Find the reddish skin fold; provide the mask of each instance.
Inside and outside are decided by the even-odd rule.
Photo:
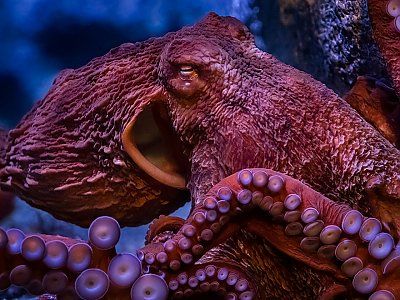
[[[130,145],[122,142],[130,137],[130,127],[144,110],[152,106],[155,117],[182,151],[181,165],[193,202],[193,210],[185,225],[174,235],[175,229],[161,237],[162,223],[155,226],[156,237],[143,250],[143,258],[153,272],[165,272],[168,280],[185,272],[190,278],[195,272],[194,262],[204,266],[222,263],[222,279],[227,270],[248,281],[250,289],[260,300],[267,297],[299,299],[311,299],[335,289],[336,281],[340,281],[351,295],[355,294],[351,280],[346,278],[339,264],[309,252],[320,250],[318,237],[312,235],[322,228],[321,224],[339,226],[346,213],[352,208],[360,210],[364,215],[377,218],[397,243],[400,230],[400,152],[395,147],[331,90],[308,75],[282,63],[256,48],[254,39],[246,27],[234,18],[210,14],[199,23],[163,37],[135,44],[126,44],[76,70],[66,70],[58,76],[49,92],[8,136],[6,152],[1,148],[0,187],[11,190],[30,203],[69,221],[86,225],[97,216],[104,214],[113,216],[124,225],[137,225],[176,208],[185,200],[180,192],[157,182],[138,167]],[[270,189],[275,189],[273,209],[269,210],[269,198],[261,200],[248,191],[239,194],[235,173],[245,167],[265,166],[268,176],[277,174]],[[303,200],[301,209],[314,205],[321,215],[319,221],[306,226],[300,223],[286,231],[290,233],[301,227],[307,237],[285,235],[283,198],[288,192],[299,193]],[[389,289],[398,296],[397,271],[383,277],[379,272],[380,261],[372,261],[364,244],[353,238],[359,249],[359,260],[376,272],[379,279],[378,288]],[[219,196],[223,201],[203,215],[201,208],[206,195]],[[226,203],[227,193],[217,191],[222,185],[234,191],[231,205]],[[166,260],[160,240],[172,238]],[[268,210],[271,216],[266,218],[261,209],[247,209],[245,202]],[[112,254],[101,252],[103,270]],[[198,231],[202,244],[192,235],[193,227]],[[279,176],[285,179],[282,192],[278,192],[280,185]],[[319,252],[328,255],[333,249],[326,247]],[[233,292],[223,282],[222,292]],[[396,66],[392,66],[392,74],[396,83]],[[229,218],[218,219],[222,213],[230,214]],[[194,292],[186,289],[180,292],[188,295]],[[201,224],[200,228],[193,225],[194,220]],[[343,271],[350,272],[348,262]],[[252,193],[258,190],[250,185]]]
[[[368,0],[368,4],[370,19],[371,19],[374,37],[388,66],[388,70],[392,78],[397,93],[399,96],[400,86],[400,59],[399,55],[400,41],[400,32],[395,29],[394,22],[394,18],[387,13],[387,5],[389,1],[383,0]]]
[[[160,235],[163,233],[167,232],[171,233],[175,233],[181,228],[184,223],[183,219],[178,217],[174,217],[162,215],[158,218],[153,220],[151,224],[149,226],[148,230],[146,234],[145,241],[146,243],[150,243],[155,237]]]
[[[384,137],[398,148],[400,148],[400,101],[396,94],[394,89],[390,88],[383,83],[372,78],[362,76],[358,78],[356,83],[344,98],[352,107],[358,111],[363,118],[374,126]]]
[[[13,211],[14,207],[14,202],[15,196],[13,193],[2,191],[0,189],[0,220],[7,216],[7,215]],[[0,130],[0,170],[4,165],[5,162],[1,159],[5,157],[6,140],[7,138],[7,132],[1,129]]]
[[[272,215],[271,203],[284,203],[288,195],[298,194],[302,201],[295,209],[285,209],[279,214],[282,219],[285,213],[293,210],[303,212],[308,208],[314,208],[319,212],[318,219],[323,222],[324,226],[337,226],[346,231],[343,224],[346,214],[352,210],[348,205],[336,203],[311,189],[300,182],[283,174],[265,169],[252,169],[253,174],[262,171],[269,177],[278,175],[283,179],[284,185],[280,191],[276,193],[270,191],[265,187],[257,187],[252,184],[246,186],[238,182],[238,174],[227,177],[215,186],[206,194],[204,199],[212,198],[221,201],[218,196],[218,192],[221,187],[227,187],[231,189],[233,194],[229,202],[231,206],[230,211],[226,213],[219,212],[215,222],[219,223],[222,228],[218,231],[214,231],[214,237],[209,241],[204,239],[202,233],[214,223],[207,220],[199,222],[197,215],[202,214],[207,215],[211,208],[202,203],[197,204],[181,229],[164,244],[157,242],[151,243],[139,251],[146,257],[151,253],[155,258],[159,252],[166,251],[169,259],[161,264],[158,260],[150,264],[144,263],[154,270],[169,270],[169,272],[181,274],[194,272],[199,269],[198,265],[180,263],[182,270],[171,271],[171,261],[181,259],[185,253],[194,253],[194,247],[201,244],[205,253],[203,257],[213,257],[209,252],[217,245],[242,228],[263,238],[285,255],[323,273],[332,275],[329,279],[321,276],[321,279],[328,289],[319,295],[324,299],[345,294],[349,297],[355,297],[359,295],[351,285],[351,280],[343,271],[344,262],[332,257],[321,256],[319,249],[325,247],[321,240],[314,250],[306,251],[301,245],[306,235],[302,232],[293,236],[285,235],[285,227],[288,223]],[[358,235],[350,235],[342,232],[340,236],[330,244],[336,246],[343,240],[352,240],[357,247],[356,253],[349,257],[356,257],[363,262],[363,268],[371,268],[378,274],[379,280],[376,290],[388,290],[396,296],[400,297],[400,287],[397,283],[400,275],[400,263],[393,272],[387,272],[384,277],[382,273],[383,260],[373,258],[368,252],[368,243],[363,242]],[[252,191],[253,197],[249,203],[243,204],[237,202],[244,188]],[[270,291],[259,290],[255,299],[265,299],[272,296]],[[190,225],[195,227],[197,233],[191,237],[185,232],[185,228]],[[186,238],[191,241],[192,250],[181,246],[181,241]],[[249,273],[253,290],[257,287],[254,273]],[[228,269],[235,270],[235,263],[227,261],[225,265]],[[236,221],[225,223],[222,218],[236,218]],[[166,245],[172,241],[175,246],[173,250],[169,250]],[[256,191],[261,192],[263,196],[257,199],[254,195]],[[304,299],[293,294],[294,299]],[[303,224],[305,230],[307,223],[297,220]],[[320,238],[319,230],[316,234],[311,234]],[[246,270],[245,264],[239,270]],[[173,280],[168,275],[167,282]],[[241,220],[241,216],[248,216]],[[179,289],[184,289],[185,285]],[[268,204],[271,198],[272,202]],[[204,258],[199,261],[203,262]],[[257,214],[261,211],[261,215]]]
[[[374,239],[369,243],[363,242],[357,234],[346,234],[346,232],[355,232],[349,215],[356,215],[349,205],[336,203],[298,181],[286,175],[266,169],[249,169],[232,175],[222,180],[206,193],[204,201],[196,206],[177,234],[172,234],[164,244],[156,238],[137,253],[143,264],[143,269],[163,275],[173,298],[202,296],[207,297],[228,297],[235,299],[265,299],[272,296],[272,290],[262,290],[258,283],[260,274],[251,272],[256,265],[247,266],[244,259],[235,261],[228,257],[220,257],[213,251],[232,236],[240,235],[240,230],[260,236],[266,242],[278,250],[281,255],[295,262],[290,266],[296,270],[296,261],[313,270],[326,288],[320,295],[322,299],[329,299],[335,296],[355,297],[361,295],[356,291],[366,291],[365,287],[351,282],[351,276],[347,275],[348,261],[355,258],[363,264],[357,271],[366,270],[377,273],[378,282],[368,294],[379,290],[385,290],[398,297],[400,290],[397,286],[400,267],[400,263],[387,262],[398,254],[398,250],[391,246],[391,255],[374,259],[370,248],[374,243]],[[3,263],[0,267],[0,274],[11,273],[15,277],[16,271],[30,271],[28,275],[21,274],[18,278],[29,276],[29,280],[20,284],[28,287],[34,279],[40,280],[52,273],[39,261],[31,261],[18,254],[13,255],[4,251],[1,256]],[[72,283],[86,270],[95,268],[97,272],[108,271],[109,263],[116,254],[114,249],[103,251],[92,246],[92,256],[88,265],[77,273],[72,271],[62,267],[57,268]],[[129,299],[129,292],[127,287],[112,286],[105,291],[105,299]],[[86,242],[55,236],[39,235],[45,243],[56,240],[64,243],[69,248]],[[339,245],[344,241],[352,242],[356,247],[355,253],[345,257],[336,253],[343,250]],[[266,178],[261,185],[253,181],[244,183],[240,175],[248,171],[255,179],[259,174]],[[286,228],[295,222],[300,223],[304,231],[294,234],[288,234]],[[59,295],[68,292],[69,285],[63,281],[59,285],[51,286],[53,290],[59,288]],[[332,228],[341,228],[339,235],[326,239],[321,238]],[[304,298],[307,292],[310,298],[314,292],[311,287],[306,291],[302,291],[302,297],[293,294],[294,298]],[[326,230],[308,231],[307,228],[314,228],[319,221]],[[287,218],[287,213],[300,212],[296,217]],[[283,203],[283,207],[277,214],[276,203]],[[203,233],[207,231],[212,233],[211,239]],[[312,217],[305,212],[319,212]],[[321,251],[333,247],[335,252]],[[185,260],[187,255],[192,257],[191,261]],[[79,255],[74,254],[74,260],[79,259]],[[229,203],[228,207],[220,203]],[[315,239],[319,243],[314,247]],[[99,238],[103,234],[99,231]],[[309,248],[304,241],[308,241]],[[382,249],[375,247],[375,251]]]

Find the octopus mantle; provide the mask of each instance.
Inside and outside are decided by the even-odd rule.
[[[27,236],[18,229],[0,230],[0,291],[12,284],[25,287],[30,293],[44,298],[121,299],[213,298],[220,299],[332,299],[336,297],[382,299],[400,299],[400,249],[398,245],[400,229],[400,163],[398,119],[400,112],[397,96],[400,92],[400,1],[369,0],[369,12],[375,36],[393,81],[394,89],[370,78],[361,77],[353,89],[342,99],[311,76],[284,64],[255,46],[253,35],[237,19],[210,14],[198,23],[161,37],[134,44],[125,44],[75,70],[65,70],[58,76],[49,92],[2,141],[0,152],[0,188],[14,193],[34,206],[47,210],[59,218],[82,225],[90,225],[88,241],[39,234]],[[134,226],[156,218],[149,228],[144,247],[135,254],[115,252],[120,235],[120,224]],[[163,216],[186,202],[188,190],[193,204],[187,220]]]

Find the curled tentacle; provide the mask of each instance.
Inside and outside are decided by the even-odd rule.
[[[168,276],[166,280],[172,295],[174,299],[186,298],[196,294],[217,295],[225,297],[227,299],[253,299],[256,293],[256,287],[251,284],[250,277],[236,266],[232,264],[228,265],[216,262],[217,263],[206,263],[194,265],[190,270]]]
[[[191,269],[193,265],[204,253],[223,240],[230,225],[229,220],[243,214],[243,211],[255,210],[262,211],[267,218],[253,217],[245,222],[245,229],[261,236],[282,252],[316,269],[331,273],[338,281],[353,287],[351,293],[371,293],[381,287],[396,295],[395,287],[386,287],[385,282],[391,282],[397,275],[397,254],[394,249],[394,241],[392,236],[383,230],[379,221],[373,221],[347,205],[335,203],[296,180],[283,174],[265,169],[252,169],[242,171],[226,178],[212,188],[200,204],[195,207],[183,226],[172,238],[164,243],[153,243],[146,246],[138,252],[138,256],[150,269],[176,273]],[[396,272],[388,276],[382,277],[382,269],[385,265],[384,259],[390,256],[396,257],[387,262]],[[366,278],[368,274],[372,282],[368,287],[361,278]]]
[[[17,229],[11,229],[7,230],[4,236],[4,230],[0,229],[0,290],[5,290],[12,284],[23,287],[30,293],[34,295],[38,295],[46,293],[55,294],[62,293],[67,287],[68,282],[75,279],[77,274],[72,273],[68,266],[68,261],[71,261],[71,249],[74,249],[76,245],[85,244],[81,241],[59,236],[52,236],[39,234],[26,236],[23,232]],[[77,260],[83,260],[82,256]]]
[[[117,221],[109,217],[105,216],[97,218],[91,225],[88,234],[88,242],[59,236],[39,235],[26,235],[18,229],[0,230],[0,290],[5,290],[12,284],[23,287],[32,295],[40,295],[44,299],[53,299],[56,294],[58,299],[83,299],[87,300],[102,299],[130,299],[132,294],[135,300],[142,299],[149,299],[153,296],[159,300],[166,300],[168,293],[168,288],[164,279],[157,275],[149,274],[142,274],[142,266],[137,257],[132,254],[126,253],[116,255],[115,248],[120,236],[120,227]]]
[[[373,299],[379,297],[399,297],[400,290],[392,283],[399,279],[400,256],[399,249],[395,247],[395,241],[378,219],[365,216],[346,205],[335,203],[296,180],[283,174],[265,169],[249,169],[229,176],[213,187],[172,238],[160,244],[157,239],[138,251],[138,258],[130,254],[116,254],[114,248],[121,234],[117,221],[108,217],[99,217],[90,226],[88,242],[59,237],[40,235],[27,236],[19,230],[0,230],[0,287],[6,288],[11,284],[27,288],[31,293],[54,293],[60,295],[71,293],[71,283],[77,295],[84,299],[129,299],[166,299],[169,294],[175,298],[186,298],[195,295],[217,295],[230,299],[258,299],[256,285],[245,271],[232,263],[213,261],[211,256],[205,261],[201,259],[205,253],[226,240],[238,228],[232,220],[244,219],[240,222],[241,228],[262,237],[281,252],[317,270],[330,273],[337,282],[346,287],[348,295],[370,295]],[[254,212],[250,219],[242,218],[250,211]],[[150,270],[154,274],[142,274]],[[324,296],[332,294],[326,291]]]
[[[184,223],[184,221],[182,218],[171,216],[160,215],[158,218],[152,221],[146,234],[145,241],[146,244],[150,243],[156,236],[165,232],[170,232],[175,233],[181,228]]]
[[[10,229],[6,231],[0,229],[0,289],[3,290],[8,288],[12,284],[26,288],[32,294],[37,295],[47,293],[60,295],[60,300],[63,294],[71,295],[70,287],[81,274],[83,272],[91,268],[98,268],[103,266],[103,260],[108,262],[113,257],[109,257],[105,260],[104,256],[98,255],[103,250],[95,248],[95,246],[100,246],[104,248],[114,247],[118,239],[110,241],[111,237],[117,234],[119,239],[119,226],[114,219],[111,225],[98,222],[92,224],[92,228],[97,229],[89,236],[91,237],[89,243],[83,241],[57,236],[52,236],[39,234],[26,236],[23,232],[17,229]],[[105,227],[112,231],[112,234],[104,228]]]

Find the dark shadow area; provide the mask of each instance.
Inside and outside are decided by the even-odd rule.
[[[276,56],[281,60],[288,64],[293,66],[322,79],[327,75],[324,69],[324,65],[322,52],[314,36],[314,32],[310,21],[312,17],[306,7],[306,1],[301,5],[305,7],[298,7],[296,10],[292,7],[285,7],[281,8],[278,1],[263,1],[259,0],[255,2],[260,8],[259,17],[263,22],[262,36],[266,42],[266,51]]]
[[[274,55],[282,61],[312,75],[335,89],[344,88],[337,86],[329,76],[327,66],[325,62],[321,48],[315,35],[315,29],[313,25],[311,12],[306,1],[301,1],[297,7],[280,5],[280,1],[275,0],[271,1],[265,1],[257,0],[256,3],[260,8],[259,17],[263,22],[262,36],[266,42],[266,51]]]
[[[358,75],[367,75],[377,78],[390,79],[376,45],[373,40],[368,14],[361,1],[354,1],[354,7],[340,7],[332,1],[317,0],[313,1],[291,0],[282,1],[274,0],[268,1],[256,0],[254,5],[259,7],[258,19],[262,21],[262,27],[261,34],[266,46],[265,50],[284,62],[310,74],[315,78],[325,84],[339,94],[342,95],[352,87]],[[345,23],[349,18],[353,21]],[[354,15],[355,11],[359,15]]]
[[[61,19],[53,20],[44,30],[39,32],[35,37],[35,41],[47,57],[55,61],[56,67],[65,68],[76,68],[83,65],[93,58],[105,54],[111,49],[131,40],[135,40],[143,37],[129,37],[122,28],[117,27],[111,24],[98,22],[92,23],[83,23],[76,19],[61,17]],[[138,31],[138,35],[142,35],[145,39],[145,32]]]
[[[79,19],[74,19],[69,16],[59,16],[55,19],[51,20],[46,28],[36,34],[33,41],[38,45],[45,56],[52,60],[57,68],[77,68],[82,66],[92,59],[105,54],[112,49],[124,43],[132,43],[145,40],[155,35],[147,28],[146,24],[133,20],[127,25],[115,26],[117,25],[107,22],[84,22]],[[179,30],[184,24],[179,15],[172,13],[168,18],[166,24],[163,25],[165,32],[159,33],[160,36],[167,32]]]
[[[17,77],[12,74],[8,73],[0,73],[0,86],[1,96],[0,121],[0,126],[4,126],[10,128],[16,124],[29,109],[31,107],[30,98],[25,91],[24,86]]]

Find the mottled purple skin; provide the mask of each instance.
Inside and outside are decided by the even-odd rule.
[[[187,201],[187,193],[163,186],[140,170],[130,159],[123,149],[121,141],[121,134],[128,121],[140,111],[151,99],[151,94],[159,88],[155,84],[157,80],[156,63],[161,51],[170,39],[162,38],[134,44],[125,44],[112,50],[104,56],[93,60],[85,66],[75,70],[65,70],[60,73],[45,98],[37,103],[14,130],[9,131],[7,148],[0,142],[0,185],[2,190],[11,190],[33,206],[49,211],[58,218],[86,226],[96,217],[109,214],[119,220],[122,225],[137,225],[149,222],[160,214],[170,212]]]
[[[387,13],[387,5],[389,0],[382,1],[376,0],[368,0],[368,7],[373,29],[374,38],[378,45],[387,64],[387,67],[393,81],[397,94],[400,95],[399,91],[400,89],[400,59],[398,51],[400,44],[399,32],[394,25],[394,18]]]
[[[400,148],[400,102],[395,90],[387,86],[386,84],[379,80],[365,76],[359,76],[355,84],[349,92],[343,97],[364,119],[370,123],[390,142]]]
[[[142,209],[150,208],[154,215],[173,209],[179,203],[163,198],[176,199],[174,192],[153,181],[136,167],[124,151],[121,141],[121,134],[127,123],[151,103],[158,102],[164,103],[174,129],[189,159],[191,169],[186,176],[193,199],[198,199],[214,184],[231,173],[250,166],[261,166],[284,172],[309,184],[315,189],[334,199],[343,199],[366,210],[371,206],[365,199],[367,182],[380,176],[384,188],[382,192],[397,198],[399,193],[399,151],[390,144],[333,92],[310,76],[280,62],[270,55],[257,49],[247,28],[235,19],[211,15],[200,23],[163,37],[136,44],[125,44],[79,69],[63,71],[57,78],[47,96],[35,106],[32,110],[9,135],[6,155],[2,159],[5,166],[0,172],[3,189],[10,188],[33,205],[46,209],[61,218],[74,222],[88,224],[93,217],[105,213],[114,217],[124,224],[138,224],[149,220],[149,214],[138,215]],[[197,72],[195,78],[181,78],[178,65],[192,65]]]
[[[14,194],[9,192],[5,192],[0,189],[0,220],[1,220],[14,210],[14,202],[15,196]],[[6,143],[7,138],[7,134],[4,130],[0,129],[0,170],[4,164],[5,150],[6,150],[4,146]]]
[[[157,113],[170,124],[189,162],[189,171],[185,174],[194,204],[198,204],[210,188],[222,179],[243,168],[260,166],[282,172],[302,181],[333,200],[345,202],[367,214],[371,214],[388,224],[395,235],[399,233],[400,207],[400,152],[366,122],[344,101],[325,86],[308,75],[280,62],[270,55],[257,49],[247,28],[234,18],[224,18],[211,14],[199,23],[163,37],[136,44],[126,44],[76,70],[66,70],[60,74],[49,92],[9,135],[7,149],[0,174],[1,188],[12,190],[33,205],[45,209],[59,217],[76,223],[87,224],[95,217],[104,214],[113,216],[124,225],[140,224],[163,212],[168,212],[180,204],[176,191],[158,184],[137,167],[123,149],[121,135],[129,122],[137,117],[143,109],[156,102],[164,108]],[[290,295],[292,299],[312,298],[320,293],[329,274],[311,269],[299,262],[293,261],[288,268],[286,257],[260,239],[243,231],[206,254],[202,261],[224,261],[227,265],[239,262],[253,277],[254,282],[270,295],[281,298]],[[180,66],[191,66],[194,70],[188,75],[180,71]],[[262,257],[262,261],[253,258]]]

